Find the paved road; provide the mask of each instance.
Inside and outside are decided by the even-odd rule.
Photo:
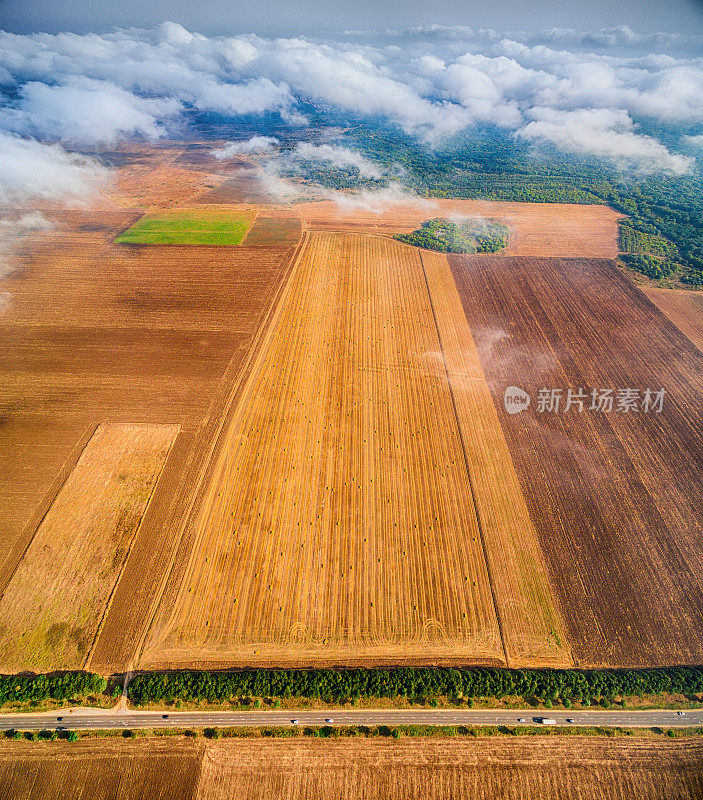
[[[373,710],[305,711],[169,712],[166,717],[160,712],[133,711],[121,709],[115,712],[85,709],[36,714],[0,715],[0,729],[34,730],[63,728],[68,729],[86,729],[180,727],[189,728],[251,726],[290,726],[296,718],[299,725],[325,725],[327,719],[332,719],[334,725],[395,725],[418,724],[443,725],[540,725],[545,712],[560,725],[577,725],[641,727],[703,726],[703,709],[686,711],[682,717],[669,710],[635,711],[622,710],[556,711],[548,712],[464,709],[400,710]]]

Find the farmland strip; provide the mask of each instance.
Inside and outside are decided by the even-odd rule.
[[[553,595],[540,546],[500,424],[446,256],[438,253],[423,252],[421,257],[430,297],[436,309],[435,317],[447,376],[451,388],[475,505],[477,509],[483,543],[507,658],[509,666],[534,665],[567,666],[573,663],[560,614]]]

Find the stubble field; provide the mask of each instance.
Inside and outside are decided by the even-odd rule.
[[[301,216],[304,226],[316,230],[378,233],[385,235],[411,232],[427,219],[457,215],[495,219],[507,225],[510,233],[506,254],[520,256],[570,256],[615,258],[618,252],[617,221],[621,215],[604,205],[587,205],[520,203],[500,201],[433,198],[383,207],[356,207],[350,203],[327,201],[295,204],[295,211]]]
[[[178,426],[103,424],[98,427],[39,527],[0,599],[0,669],[4,671],[74,669],[83,668],[131,543],[178,431]]]
[[[161,606],[140,663],[146,665],[349,662],[359,663],[438,662],[569,664],[571,660],[534,531],[482,375],[446,259],[375,236],[312,233],[301,252],[230,422],[225,428],[202,502],[188,525]]]
[[[262,800],[274,797],[285,800],[451,800],[465,797],[474,800],[531,800],[541,797],[557,800],[657,800],[664,798],[686,800],[700,797],[703,790],[703,746],[695,739],[670,743],[642,740],[610,740],[552,736],[470,740],[412,739],[390,742],[371,739],[351,740],[288,740],[225,742],[206,749],[196,800],[223,800],[235,797]]]
[[[213,169],[205,151],[167,147],[114,154],[124,162],[112,193],[93,211],[47,212],[56,228],[23,248],[19,267],[0,287],[11,295],[0,321],[5,346],[0,353],[0,587],[9,582],[98,425],[108,422],[181,427],[131,547],[87,663],[106,674],[133,666],[334,663],[470,663],[527,665],[642,665],[699,662],[703,648],[702,551],[696,535],[701,499],[701,355],[605,260],[617,254],[617,214],[604,206],[569,206],[445,200],[377,211],[325,203],[229,207],[257,216],[238,247],[122,247],[113,240],[147,210],[218,206],[242,188],[240,179]],[[548,415],[530,411],[507,418],[501,393],[512,382],[536,395],[541,386],[664,387],[669,392],[662,415]],[[393,242],[390,234],[411,230],[428,217],[456,213],[501,219],[511,227],[508,255],[450,259]]]
[[[111,605],[124,613],[114,635],[121,643],[117,662],[94,662],[94,667],[123,668],[133,653],[162,572],[169,565],[170,515],[178,515],[187,494],[178,487],[189,486],[189,467],[207,457],[210,438],[288,266],[291,248],[126,247],[115,244],[113,238],[142,212],[97,210],[45,212],[55,228],[24,245],[17,269],[2,281],[9,300],[0,317],[3,345],[0,358],[0,537],[2,548],[0,586],[6,585],[97,425],[108,422],[180,425],[180,432],[127,561],[125,575],[132,576],[128,587],[119,583]],[[135,572],[131,565],[134,557],[141,561]]]
[[[120,800],[193,800],[196,791],[203,751],[189,742],[152,739],[130,742],[121,739],[80,741],[75,743],[53,743],[15,742],[0,748],[0,796],[6,800]]]
[[[501,409],[505,388],[517,384],[533,397],[529,409],[513,416],[498,412],[567,622],[570,640],[579,666],[629,666],[700,663],[703,652],[703,544],[700,537],[700,510],[703,506],[703,358],[698,350],[617,271],[611,261],[578,259],[528,259],[451,256],[450,261],[497,408]],[[591,388],[603,389],[666,389],[662,412],[589,410]],[[539,411],[539,389],[561,389],[564,398],[560,412]],[[568,389],[587,389],[586,409],[563,411]]]
[[[86,740],[75,743],[8,742],[0,747],[0,796],[9,800],[59,800],[66,797],[88,800],[327,800],[453,800],[462,796],[478,800],[532,800],[538,796],[556,800],[698,800],[703,794],[703,746],[698,738],[682,738],[671,741],[634,737],[609,739],[582,736],[504,737],[481,738],[331,739],[229,739],[214,744],[154,738],[131,742],[120,739]]]

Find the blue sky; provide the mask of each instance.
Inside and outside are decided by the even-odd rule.
[[[437,0],[428,3],[415,0],[258,0],[244,4],[228,0],[117,0],[65,0],[58,2],[43,0],[0,0],[0,28],[20,33],[47,31],[104,32],[115,26],[153,27],[166,20],[173,20],[193,30],[209,34],[229,34],[247,31],[318,33],[323,30],[337,31],[346,29],[393,28],[432,24],[483,27],[512,31],[520,30],[531,31],[554,27],[593,30],[625,24],[640,32],[664,31],[669,32],[703,33],[703,8],[700,0],[551,0]]]

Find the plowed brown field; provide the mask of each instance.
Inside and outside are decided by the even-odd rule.
[[[194,797],[204,750],[190,742],[152,739],[130,742],[119,739],[45,743],[15,742],[0,747],[0,796],[5,800],[190,800]]]
[[[297,215],[283,211],[267,211],[259,214],[247,234],[242,244],[246,246],[261,246],[284,245],[290,246],[297,244],[301,236],[301,220]]]
[[[703,502],[703,356],[609,261],[451,256],[450,261],[525,495],[558,590],[578,664],[635,666],[701,662],[703,658],[703,541],[699,535]],[[538,412],[538,391],[543,387],[556,389],[603,388],[666,389],[662,413],[599,411]],[[502,412],[503,392],[510,385],[520,386],[533,397],[529,410],[511,416]]]
[[[418,250],[375,236],[311,234],[301,254],[221,442],[202,503],[190,522],[157,619],[146,645],[141,665],[401,661],[499,663],[507,658],[512,663],[570,663],[541,555],[478,363],[445,257],[421,257]]]
[[[454,800],[461,798],[476,800],[575,800],[698,800],[703,794],[703,745],[698,738],[669,742],[626,739],[607,740],[595,738],[550,736],[484,739],[406,739],[399,742],[374,739],[350,740],[247,740],[223,742],[206,749],[196,800],[227,800],[240,797],[252,800]]]
[[[179,424],[182,430],[132,551],[142,556],[139,588],[130,587],[135,607],[127,610],[118,630],[126,629],[128,648],[135,648],[135,633],[128,626],[143,624],[139,614],[147,614],[154,587],[169,558],[169,515],[188,493],[187,465],[206,456],[210,437],[261,324],[284,276],[291,250],[283,247],[254,248],[156,247],[139,248],[115,245],[112,240],[138,213],[73,211],[50,214],[57,227],[41,240],[26,243],[16,271],[2,281],[2,290],[10,292],[10,300],[0,317],[0,537],[0,589],[5,586],[40,523],[97,425],[103,422]],[[120,608],[125,593],[118,587],[112,606]],[[133,574],[130,555],[125,574]]]
[[[644,293],[699,350],[703,351],[703,292],[649,287],[641,287]]]
[[[392,206],[375,210],[345,208],[333,202],[300,203],[295,205],[295,212],[300,215],[305,226],[312,230],[371,232],[389,235],[413,231],[424,220],[456,214],[494,218],[508,225],[510,232],[509,242],[506,254],[524,256],[573,256],[615,258],[618,253],[618,230],[617,221],[621,215],[604,205],[545,204],[479,200],[431,199],[413,204]]]

